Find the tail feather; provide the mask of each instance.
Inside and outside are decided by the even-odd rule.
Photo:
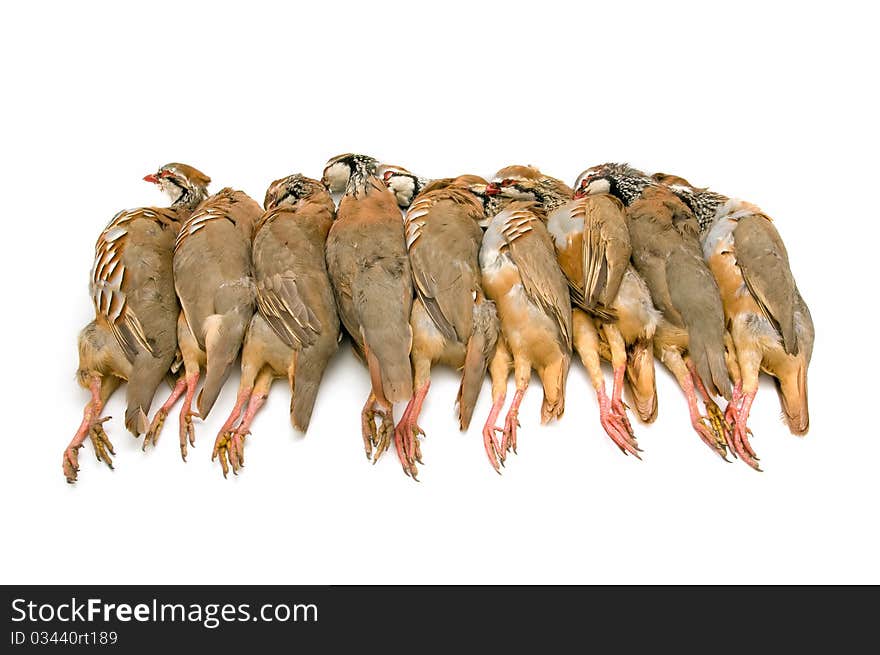
[[[142,353],[133,361],[131,373],[126,391],[126,398],[127,406],[125,414],[125,426],[133,435],[138,436],[146,432],[149,426],[147,418],[153,399],[158,388],[168,373],[172,357],[156,358],[146,353]]]
[[[295,369],[290,379],[291,389],[290,417],[293,427],[302,432],[307,431],[321,381],[327,365],[337,348],[337,341],[334,336],[329,345],[319,342],[308,347],[297,354]]]
[[[627,359],[626,372],[631,399],[639,417],[645,423],[652,423],[657,418],[658,408],[653,349],[652,344],[648,341],[640,340],[630,348]]]
[[[474,327],[468,343],[458,396],[460,430],[466,430],[470,423],[477,399],[480,392],[489,362],[493,356],[499,333],[499,323],[495,306],[492,301],[484,299],[475,304],[473,311]]]
[[[729,400],[732,394],[730,378],[727,367],[722,333],[719,339],[706,339],[704,330],[697,329],[690,329],[688,353],[695,365],[698,374],[710,393],[714,395],[720,395]]]
[[[197,405],[200,417],[204,419],[209,413],[230,373],[241,346],[246,328],[252,315],[251,307],[236,309],[223,315],[213,315],[206,320],[206,370],[203,387],[197,399]]]
[[[791,432],[796,435],[805,435],[809,429],[809,418],[807,384],[807,365],[804,357],[799,357],[796,367],[785,375],[781,375],[777,381],[780,398],[785,418]]]

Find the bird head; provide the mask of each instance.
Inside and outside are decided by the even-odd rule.
[[[346,192],[353,181],[357,183],[364,183],[367,177],[376,175],[378,167],[378,161],[372,157],[360,154],[346,153],[329,159],[325,166],[321,182],[334,194]]]
[[[414,199],[422,190],[427,181],[402,167],[393,165],[382,164],[378,167],[377,174],[392,193],[399,207],[406,210],[412,203]]]
[[[195,168],[185,164],[177,163],[170,163],[161,167],[154,173],[146,175],[143,179],[156,185],[170,197],[173,206],[185,204],[194,206],[207,196],[207,187],[211,182],[210,178]]]
[[[318,181],[299,174],[294,174],[275,181],[267,189],[264,201],[264,209],[268,211],[284,204],[294,205],[302,200],[308,199],[320,194],[326,195],[327,191],[322,183]]]

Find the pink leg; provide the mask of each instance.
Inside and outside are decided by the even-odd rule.
[[[486,422],[483,428],[483,438],[485,450],[490,462],[495,470],[500,474],[499,460],[503,463],[503,458],[501,458],[501,447],[495,436],[495,431],[501,431],[503,430],[495,425],[499,414],[505,400],[505,395],[501,395],[493,404]]]
[[[526,389],[517,389],[505,419],[505,423],[501,446],[501,457],[502,463],[506,458],[506,452],[512,451],[516,455],[516,445],[518,422],[518,414],[519,408]]]
[[[186,461],[187,449],[187,441],[194,447],[195,437],[194,428],[192,422],[192,417],[199,415],[192,411],[192,405],[199,377],[199,373],[197,372],[185,378],[186,386],[186,393],[183,405],[180,412],[179,421],[180,449],[183,460]]]
[[[758,458],[749,443],[749,436],[751,432],[747,427],[747,423],[751,406],[756,394],[756,390],[743,394],[742,405],[737,414],[736,422],[734,423],[732,445],[735,452],[743,461],[756,470],[761,471],[760,467],[758,463]]]
[[[693,381],[699,390],[703,399],[704,405],[707,411],[707,415],[708,422],[714,434],[715,441],[727,443],[732,439],[732,427],[725,418],[717,404],[709,393],[696,370],[696,368],[692,361],[688,361],[687,366]]]
[[[157,441],[165,420],[171,409],[177,400],[185,391],[187,384],[185,378],[181,376],[176,383],[169,397],[156,413],[144,438],[143,449],[145,451],[148,444],[156,445]]]
[[[63,471],[68,483],[76,482],[78,470],[78,450],[82,448],[86,437],[90,435],[99,461],[103,461],[112,469],[112,460],[109,455],[115,455],[113,448],[103,429],[102,424],[110,418],[99,418],[103,405],[100,395],[101,387],[101,378],[96,375],[91,378],[89,389],[91,394],[91,398],[84,408],[83,419],[73,438],[65,450],[62,461]]]
[[[635,446],[635,435],[627,415],[628,408],[622,399],[622,395],[626,370],[625,364],[614,370],[614,379],[611,402],[611,409],[623,424],[629,437]]]
[[[691,378],[685,375],[681,377],[680,382],[687,399],[691,422],[694,429],[700,437],[702,441],[723,458],[726,460],[726,448],[721,444],[717,442],[715,437],[712,432],[704,423],[705,418],[700,414],[697,402],[696,393]]]
[[[597,391],[597,396],[600,413],[600,421],[607,434],[622,452],[631,454],[640,459],[639,450],[637,445],[627,430],[625,425],[617,414],[612,410],[612,402],[606,394],[605,387],[603,382]]]
[[[734,387],[731,401],[729,402],[725,411],[725,420],[732,425],[738,421],[737,417],[739,413],[742,401],[742,383],[740,380]]]
[[[397,453],[406,474],[416,478],[417,474],[416,462],[422,464],[418,436],[425,434],[418,424],[418,419],[426,396],[430,386],[430,381],[427,381],[411,398],[400,421],[395,429],[395,442]]]
[[[241,388],[238,393],[237,400],[231,413],[217,435],[212,453],[212,461],[219,455],[224,478],[227,476],[230,462],[232,464],[233,472],[237,474],[236,453],[241,452],[240,460],[243,464],[243,453],[240,448],[236,451],[235,446],[241,446],[241,440],[236,438],[235,424],[238,420],[246,403],[251,396],[252,388]]]
[[[246,412],[240,424],[233,434],[230,442],[228,446],[228,457],[234,473],[237,474],[238,470],[244,465],[243,448],[245,437],[251,433],[251,425],[257,413],[265,403],[268,396],[267,392],[256,391],[250,398]]]

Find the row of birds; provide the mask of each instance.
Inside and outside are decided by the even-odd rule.
[[[241,350],[241,379],[234,408],[216,438],[211,458],[218,458],[224,475],[243,467],[245,439],[274,378],[289,379],[291,423],[297,430],[306,431],[322,376],[345,330],[369,372],[372,389],[361,413],[363,443],[367,458],[376,461],[393,444],[405,473],[416,478],[421,457],[419,418],[435,363],[462,371],[457,401],[460,429],[467,429],[488,369],[493,402],[482,432],[487,458],[497,472],[516,447],[519,408],[534,368],[543,386],[542,423],[562,416],[572,351],[582,359],[596,393],[601,427],[623,453],[641,456],[623,391],[641,422],[657,418],[655,357],[671,371],[685,395],[693,429],[707,446],[726,460],[729,454],[760,471],[747,422],[762,369],[776,379],[786,422],[793,434],[805,434],[809,426],[806,377],[814,336],[812,321],[790,270],[786,249],[771,219],[755,205],[691,185],[683,178],[665,174],[649,175],[622,163],[589,167],[569,186],[531,166],[503,167],[490,181],[474,175],[429,180],[366,155],[346,154],[329,159],[320,181],[296,174],[272,182],[261,207],[243,192],[226,188],[210,196],[208,177],[191,166],[173,162],[144,177],[170,196],[171,205],[118,212],[97,240],[90,287],[96,318],[80,332],[78,382],[91,393],[81,424],[63,456],[63,472],[70,483],[78,478],[78,451],[89,437],[99,460],[112,467],[113,448],[104,428],[103,406],[116,388],[127,381],[125,426],[146,445],[155,444],[167,416],[180,397],[179,435],[182,458],[195,440],[193,417],[207,417]],[[147,414],[163,379],[174,389],[150,421]],[[516,389],[501,426],[500,418],[512,369]],[[612,363],[610,394],[599,360]],[[392,404],[407,402],[395,426]]]

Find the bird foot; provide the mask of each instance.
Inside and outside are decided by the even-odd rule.
[[[115,452],[107,434],[102,425],[112,417],[108,416],[91,421],[88,425],[87,432],[95,452],[98,461],[106,463],[110,469],[114,469],[111,455],[115,456]],[[83,446],[85,434],[80,437],[76,437],[68,446],[63,455],[62,466],[64,474],[68,483],[76,482],[79,469],[78,460],[78,452]]]
[[[711,419],[701,415],[698,419],[693,421],[692,425],[694,429],[703,442],[726,461],[731,461],[727,459],[727,441],[725,440],[723,432],[719,433],[713,426]]]
[[[501,445],[495,435],[496,432],[503,432],[503,428],[493,425],[488,421],[482,431],[484,446],[487,455],[491,464],[497,473],[501,473],[501,469],[504,465],[504,459],[502,455]]]
[[[641,459],[640,453],[641,451],[626,417],[621,415],[613,410],[600,411],[600,423],[608,435],[619,449],[625,454],[630,454],[639,459]]]
[[[390,408],[369,408],[362,411],[362,431],[367,458],[375,464],[389,447],[394,434],[394,426]],[[376,421],[376,417],[380,419],[377,427]]]
[[[394,430],[395,446],[405,474],[416,480],[418,471],[415,463],[422,464],[419,437],[425,435],[424,431],[419,427],[414,418],[405,416]]]
[[[244,458],[243,453],[244,443],[247,433],[239,430],[227,430],[222,432],[217,436],[212,454],[212,461],[219,457],[219,459],[224,478],[227,478],[230,468],[235,476],[239,471],[244,465]]]
[[[626,406],[621,400],[609,401],[603,390],[597,394],[600,412],[600,423],[607,434],[624,454],[631,454],[639,459],[641,450],[638,446],[632,427],[626,415]]]
[[[752,435],[752,431],[742,422],[734,424],[730,441],[730,445],[732,453],[744,461],[749,466],[757,471],[762,471],[759,464],[759,459],[750,444],[749,439]]]
[[[152,420],[146,433],[145,434],[142,449],[145,452],[148,445],[156,446],[157,442],[168,414],[168,410],[159,409]]]
[[[517,430],[520,425],[518,418],[518,411],[514,409],[507,413],[504,427],[502,431],[502,438],[500,452],[500,458],[503,465],[508,453],[512,451],[515,454],[517,454],[516,445],[517,447]]]
[[[199,418],[199,414],[190,410],[182,410],[180,416],[180,426],[179,430],[181,455],[184,462],[186,461],[187,451],[187,444],[194,447],[195,443],[195,432],[192,420],[194,416]]]

